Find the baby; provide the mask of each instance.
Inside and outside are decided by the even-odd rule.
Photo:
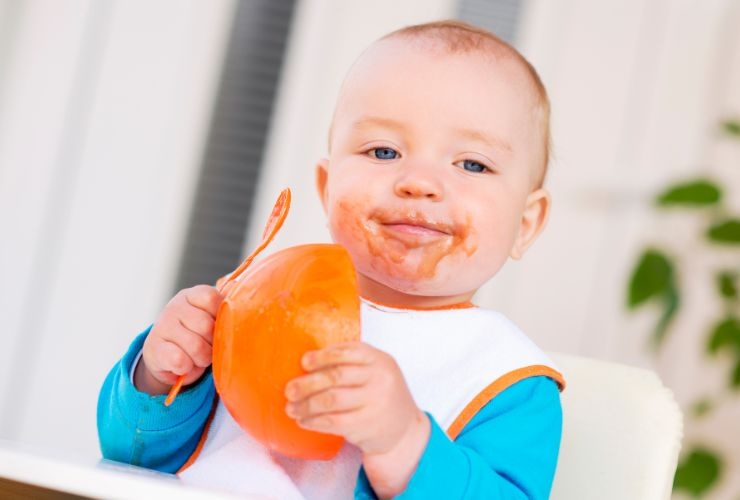
[[[315,498],[409,498],[549,498],[559,447],[562,421],[559,391],[565,384],[553,363],[501,314],[476,307],[470,301],[479,287],[496,274],[508,258],[520,259],[545,226],[551,198],[542,187],[548,160],[549,104],[545,90],[533,67],[513,48],[486,31],[459,22],[445,21],[403,28],[373,43],[352,67],[341,88],[331,126],[328,157],[317,162],[316,181],[333,240],[347,249],[356,268],[361,296],[362,342],[341,344],[305,354],[302,361],[306,373],[285,386],[286,412],[303,428],[344,436],[346,444],[335,459],[326,462],[298,460],[264,452],[263,457],[275,470],[262,476],[265,484],[290,480],[293,493],[267,489],[282,498],[294,494]],[[246,492],[247,456],[261,447],[236,426],[215,395],[209,368],[215,315],[222,297],[213,287],[202,285],[180,291],[167,305],[152,327],[139,336],[105,381],[98,405],[98,427],[104,457],[180,474],[185,479]],[[181,373],[188,385],[170,408],[161,405],[165,394]]]

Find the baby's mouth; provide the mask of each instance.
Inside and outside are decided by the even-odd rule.
[[[415,216],[393,217],[386,218],[382,217],[376,218],[371,218],[370,222],[379,233],[388,238],[392,238],[399,241],[408,247],[422,246],[433,243],[439,242],[451,237],[454,233],[452,227],[446,224],[432,221],[420,216],[414,215]]]

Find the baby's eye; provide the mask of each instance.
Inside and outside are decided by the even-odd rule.
[[[491,171],[491,169],[485,165],[479,162],[473,160],[465,159],[467,160],[462,160],[461,165],[464,170],[476,173],[483,173],[487,171]]]
[[[374,148],[369,152],[374,158],[383,160],[387,160],[396,159],[398,156],[398,152],[391,148],[385,147],[380,147],[378,148]]]

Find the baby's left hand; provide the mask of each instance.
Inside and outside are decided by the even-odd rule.
[[[399,367],[391,356],[362,342],[351,342],[331,346],[322,350],[307,352],[302,359],[302,365],[308,374],[294,379],[287,384],[285,393],[288,400],[286,411],[303,428],[340,435],[357,446],[365,453],[383,453],[391,450],[417,421],[421,410],[416,406]]]
[[[321,350],[306,353],[301,362],[308,374],[294,379],[286,385],[285,393],[288,400],[286,411],[302,428],[339,435],[362,450],[364,463],[368,477],[379,495],[376,478],[390,486],[401,482],[404,487],[415,468],[428,440],[430,429],[429,419],[416,405],[396,361],[388,354],[362,342],[351,342],[331,346]],[[401,477],[390,478],[388,474]]]

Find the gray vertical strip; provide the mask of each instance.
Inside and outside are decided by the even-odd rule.
[[[23,10],[25,3],[19,0],[0,0],[0,117],[4,116],[5,93],[8,79],[3,76],[8,74],[8,69],[11,65],[13,56],[15,52],[15,45],[18,35],[18,29],[22,22]]]
[[[0,413],[0,437],[12,439],[18,432],[28,393],[26,389],[27,383],[36,369],[38,346],[43,340],[44,327],[50,307],[51,293],[60,266],[58,249],[65,236],[76,183],[79,176],[80,157],[84,146],[107,39],[114,0],[90,2],[75,70],[73,83],[64,116],[63,134],[53,170],[53,176],[46,202],[41,230],[43,239],[35,248],[29,291],[23,302],[23,325],[18,339],[7,385],[8,389],[2,407],[16,409]]]
[[[488,30],[492,32],[515,47],[522,0],[459,0],[458,7],[458,19]]]
[[[201,283],[214,283],[217,278],[233,270],[240,260],[262,159],[294,9],[294,0],[251,0],[240,2],[236,11],[218,94],[189,225],[179,273],[175,287],[179,289]]]

